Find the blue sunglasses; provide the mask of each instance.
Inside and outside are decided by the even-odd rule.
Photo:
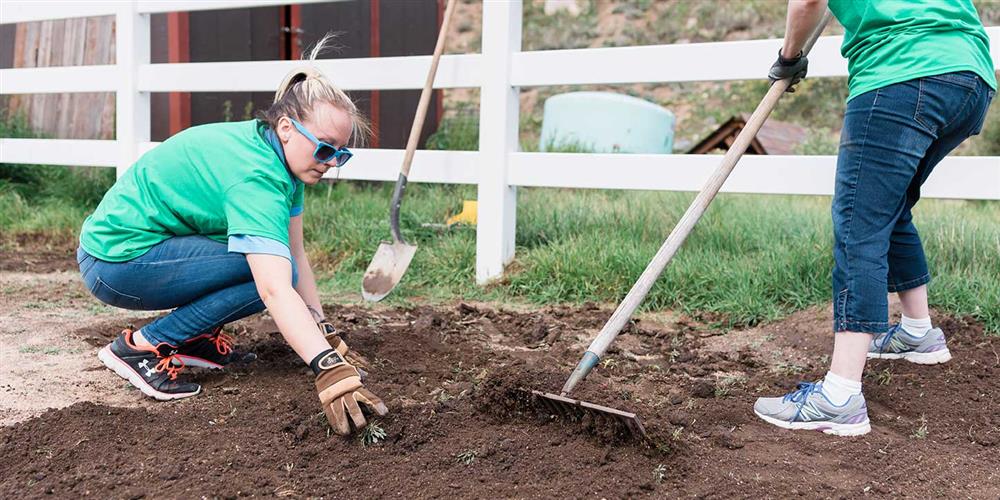
[[[308,139],[316,146],[313,155],[316,160],[321,163],[328,163],[333,160],[336,160],[335,165],[339,167],[343,166],[354,155],[345,147],[337,148],[327,143],[320,141],[300,123],[294,119],[289,118],[297,130]]]

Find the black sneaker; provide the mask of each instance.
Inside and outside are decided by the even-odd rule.
[[[178,348],[172,364],[176,366],[184,365],[212,369],[221,369],[228,365],[235,363],[239,364],[252,362],[257,359],[256,353],[248,352],[241,352],[234,349],[232,337],[224,333],[221,327],[217,327],[211,331],[188,340]]]
[[[146,395],[162,401],[185,398],[199,394],[201,390],[201,385],[176,380],[178,375],[184,367],[183,360],[178,367],[172,363],[176,358],[177,348],[161,342],[156,348],[145,349],[132,344],[132,330],[125,330],[114,341],[99,351],[98,358],[109,368],[128,381]]]

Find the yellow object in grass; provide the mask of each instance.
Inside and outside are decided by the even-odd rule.
[[[448,227],[458,223],[462,223],[472,225],[476,225],[477,219],[477,201],[473,200],[463,200],[463,208],[460,213],[447,219],[446,224]]]

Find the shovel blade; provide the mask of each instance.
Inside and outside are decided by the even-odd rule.
[[[382,242],[379,246],[363,277],[362,295],[365,300],[373,302],[379,301],[389,294],[401,280],[412,260],[418,246],[396,241],[398,242]]]
[[[617,424],[630,436],[642,440],[650,440],[640,420],[636,414],[555,394],[532,390],[537,406],[551,415],[566,418],[572,421],[580,421],[586,414],[598,421]]]

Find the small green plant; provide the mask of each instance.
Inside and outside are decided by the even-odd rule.
[[[919,420],[920,425],[915,429],[911,436],[917,439],[925,439],[928,434],[927,420],[926,415],[922,414]]]
[[[668,442],[660,442],[656,444],[656,450],[660,453],[665,455],[670,454],[673,450]]]
[[[58,348],[49,346],[35,345],[27,345],[19,348],[19,353],[28,354],[34,354],[39,353],[43,354],[52,355],[60,354],[62,351]]]
[[[722,398],[727,396],[738,386],[740,386],[746,383],[746,376],[739,374],[727,375],[719,379],[715,385],[714,394],[715,398]]]
[[[672,349],[669,353],[668,357],[670,362],[673,363],[678,359],[681,353],[676,349]]]
[[[455,398],[456,397],[450,394],[446,391],[442,389],[437,395],[437,400],[442,403],[446,402]]]
[[[618,360],[614,358],[605,358],[601,363],[602,367],[608,370],[612,370],[616,368],[619,364]]]
[[[779,362],[774,366],[773,370],[776,374],[786,376],[795,375],[801,373],[805,371],[805,367],[794,363],[783,362]]]
[[[653,469],[653,476],[654,482],[658,484],[663,482],[666,477],[667,468],[664,464],[660,464]]]
[[[461,452],[456,455],[456,458],[458,462],[464,465],[470,465],[474,462],[477,457],[477,451],[469,449]]]
[[[387,435],[386,431],[381,426],[379,421],[376,420],[369,423],[361,432],[359,436],[361,443],[365,446],[377,444],[385,439]]]
[[[893,376],[891,369],[886,368],[876,374],[875,377],[877,385],[885,386],[890,384],[892,380]]]

